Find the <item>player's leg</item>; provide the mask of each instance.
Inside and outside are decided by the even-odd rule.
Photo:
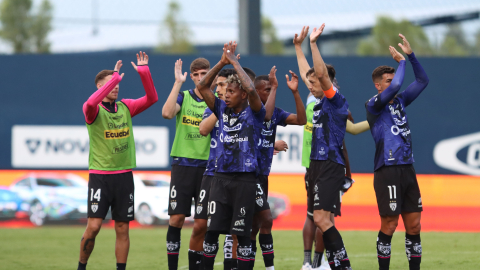
[[[253,218],[252,230],[250,236],[252,249],[250,255],[250,259],[249,257],[250,263],[249,268],[250,270],[254,268],[256,256],[257,249],[257,245],[256,238],[260,230],[261,222],[260,212],[258,204],[256,204],[255,207],[255,214]]]
[[[260,227],[259,242],[262,252],[264,263],[267,270],[274,270],[274,250],[272,232],[273,223],[273,219],[269,205],[268,200],[268,176],[263,176],[260,182],[264,197],[263,199],[263,203],[267,208],[259,213],[261,224],[260,222]]]
[[[237,236],[228,234],[225,236],[224,247],[224,270],[229,270],[236,269],[237,267],[237,263],[236,250],[238,242],[236,237]]]
[[[121,221],[115,221],[116,242],[115,245],[115,254],[117,262],[117,270],[125,270],[130,245],[129,234],[129,222]]]
[[[87,226],[85,231],[82,237],[80,245],[80,254],[78,270],[86,269],[86,265],[91,254],[94,248],[95,243],[95,239],[101,229],[103,218],[88,218]]]
[[[316,236],[316,232],[317,228],[313,220],[313,188],[314,184],[310,175],[308,167],[305,174],[305,186],[307,193],[307,216],[304,225],[302,235],[303,233],[304,253],[304,261],[302,266],[302,270],[307,270],[311,268],[312,262],[312,246],[315,238],[317,242]],[[321,242],[323,246],[323,238]],[[324,248],[322,248],[323,253]]]
[[[420,234],[421,226],[420,222],[421,218],[421,212],[403,212],[402,215],[406,231],[405,240],[405,246],[406,252],[409,262],[409,270],[416,270],[420,269],[422,250]]]
[[[168,264],[169,270],[176,270],[178,267],[178,261],[180,248],[181,232],[185,219],[185,214],[174,214],[170,215],[169,226],[167,230],[166,241]]]

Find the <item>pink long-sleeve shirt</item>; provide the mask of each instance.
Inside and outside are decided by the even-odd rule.
[[[146,66],[138,66],[137,69],[146,93],[146,95],[138,99],[124,99],[120,100],[128,107],[132,118],[145,110],[158,101],[158,96],[155,88],[153,82],[149,68]],[[123,78],[115,71],[111,79],[103,86],[90,96],[83,106],[83,110],[85,117],[86,124],[92,124],[95,120],[98,114],[100,108],[99,105],[108,110],[101,102],[116,86]],[[101,174],[118,174],[132,171],[130,168],[129,170],[111,171],[93,170],[89,170],[90,173]],[[115,104],[115,111],[117,110],[117,106]]]

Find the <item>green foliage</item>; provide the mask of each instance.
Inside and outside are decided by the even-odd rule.
[[[284,52],[284,43],[280,40],[279,40],[277,36],[276,29],[273,23],[268,17],[262,16],[261,22],[262,32],[262,40],[263,50],[264,54],[269,55],[282,55]]]
[[[447,32],[444,40],[440,47],[440,50],[438,51],[438,55],[443,56],[465,56],[469,55],[472,49],[466,40],[464,32],[459,24],[449,24]]]
[[[422,27],[413,25],[412,23],[406,20],[396,21],[388,17],[378,17],[375,25],[372,30],[372,36],[366,40],[361,41],[357,49],[358,54],[362,56],[379,56],[390,55],[388,48],[390,46],[394,46],[398,49],[397,44],[401,42],[401,40],[398,36],[399,32],[405,35],[414,50],[416,55],[433,55],[434,51]]]
[[[162,42],[156,49],[156,51],[166,54],[191,54],[195,52],[195,48],[190,41],[191,32],[188,27],[187,24],[178,20],[180,16],[181,7],[179,3],[174,0],[169,3],[169,7],[166,15],[162,23],[162,31],[168,32],[169,42]]]
[[[37,14],[32,14],[31,10],[32,6],[32,0],[3,0],[0,6],[0,21],[2,25],[2,29],[0,31],[0,37],[11,44],[15,53],[28,53],[32,52],[41,53],[48,53],[50,49],[50,44],[47,39],[47,37],[52,28],[51,25],[53,7],[48,0],[44,0],[41,4]]]

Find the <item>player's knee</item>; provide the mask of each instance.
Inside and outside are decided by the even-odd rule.
[[[267,214],[269,215],[265,215],[265,217],[262,221],[261,228],[260,230],[262,234],[266,234],[270,233],[273,225],[273,219],[271,213]]]
[[[118,236],[119,235],[128,235],[129,229],[129,223],[127,222],[116,222],[115,225],[115,230]]]
[[[102,223],[88,223],[87,227],[87,231],[95,237],[99,232],[101,228]]]
[[[207,231],[207,229],[206,222],[204,225],[203,222],[195,222],[194,225],[192,233],[192,237],[196,238],[197,237],[204,237]]]
[[[406,232],[411,235],[416,235],[420,234],[421,229],[421,225],[420,222],[418,222],[416,223],[411,225],[406,228]]]
[[[389,220],[384,220],[382,223],[382,231],[388,235],[392,235],[395,231],[398,225],[398,219],[387,219]]]
[[[169,225],[173,227],[180,228],[182,228],[185,220],[185,216],[183,215],[171,215],[169,221]]]
[[[314,222],[317,227],[322,228],[330,227],[332,224],[332,223],[329,218],[329,216],[319,215],[314,215]]]

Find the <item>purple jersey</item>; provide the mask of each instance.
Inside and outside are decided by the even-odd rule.
[[[321,99],[317,99],[313,109],[313,118],[312,122],[313,126],[312,133],[312,145],[310,159],[313,160],[329,160],[340,164],[345,165],[343,151],[343,144],[346,128],[346,123],[348,115],[348,103],[343,95],[334,87],[335,95],[329,99],[325,97]]]
[[[215,171],[216,151],[218,140],[218,133],[219,122],[217,121],[214,127],[210,133],[211,139],[210,152],[207,164],[206,170],[204,174],[204,175],[208,175],[213,176]],[[213,112],[208,108],[207,107],[203,115],[203,120],[207,119]]]
[[[259,174],[268,176],[270,172],[273,156],[274,147],[276,132],[277,125],[286,126],[286,119],[291,113],[285,111],[279,108],[275,107],[271,120],[267,122],[264,121],[260,139],[258,143],[259,151]]]
[[[259,173],[258,166],[257,142],[260,140],[262,127],[266,112],[263,105],[259,112],[253,112],[250,106],[246,107],[243,111],[237,114],[232,109],[227,107],[224,101],[216,97],[215,99],[214,112],[218,119],[219,123],[219,129],[218,142],[216,152],[216,172],[222,173],[245,172],[252,172]]]
[[[411,134],[405,109],[427,87],[429,79],[413,53],[407,56],[412,65],[415,76],[415,81],[408,86],[406,90],[396,96],[396,94],[400,89],[403,82],[405,67],[405,61],[401,60],[398,69],[389,87],[379,94],[370,99],[366,104],[367,113],[367,117],[376,148],[374,163],[374,170],[377,170],[383,166],[413,164],[414,160],[413,155]]]

